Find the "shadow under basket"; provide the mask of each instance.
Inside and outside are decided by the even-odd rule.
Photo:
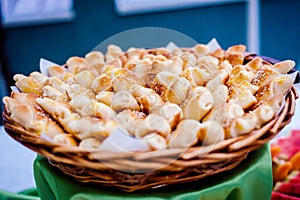
[[[293,86],[286,96],[285,102],[281,111],[270,121],[260,129],[255,130],[248,134],[234,138],[228,139],[213,145],[205,146],[191,147],[187,149],[168,149],[156,151],[138,152],[125,152],[91,151],[62,145],[42,138],[36,134],[26,130],[12,121],[6,111],[3,112],[4,126],[7,133],[17,141],[41,155],[47,158],[52,165],[57,167],[65,173],[73,177],[82,182],[94,183],[113,187],[128,192],[147,189],[156,188],[168,185],[193,181],[197,180],[235,168],[240,162],[246,158],[248,153],[260,147],[269,141],[278,133],[290,122],[295,110],[295,100],[299,97],[296,90]]]

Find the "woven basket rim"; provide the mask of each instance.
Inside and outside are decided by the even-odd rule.
[[[49,159],[50,164],[57,167],[65,173],[73,177],[82,182],[91,182],[114,187],[129,192],[172,184],[196,180],[232,169],[238,165],[246,157],[248,153],[260,147],[274,137],[284,126],[290,122],[295,110],[295,101],[298,97],[297,89],[293,86],[286,96],[286,100],[283,108],[277,116],[258,130],[253,131],[247,135],[229,139],[218,143],[207,153],[208,146],[195,147],[191,147],[187,149],[170,149],[154,151],[126,153],[101,151],[95,151],[93,152],[52,142],[28,131],[14,122],[8,115],[6,109],[2,114],[4,122],[4,127],[7,133],[13,138],[20,143],[41,155]],[[99,162],[99,160],[112,161],[108,166],[107,163]],[[173,178],[165,179],[166,174]],[[211,168],[206,171],[200,167]],[[140,170],[149,170],[142,174]],[[176,159],[171,160],[175,155]],[[186,171],[186,174],[182,173]]]

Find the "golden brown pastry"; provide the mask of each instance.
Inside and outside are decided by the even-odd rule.
[[[262,68],[256,71],[255,76],[251,82],[251,84],[252,84],[259,87],[263,86],[264,84],[268,84],[269,81],[276,77],[280,76],[280,73],[268,67],[262,67]]]
[[[71,57],[67,60],[66,65],[67,63],[67,71],[75,75],[81,71],[86,70],[89,68],[88,63],[85,59],[80,57],[74,56],[75,57]]]
[[[51,86],[47,85],[42,88],[42,95],[43,97],[47,97],[56,100],[54,99],[68,100],[68,98],[67,94],[61,92],[57,89]]]
[[[294,68],[295,64],[295,62],[291,60],[284,60],[286,61],[282,61],[275,64],[271,66],[271,67],[277,71],[282,74],[286,74],[287,73]]]
[[[116,92],[124,90],[128,91],[132,85],[137,84],[138,84],[137,78],[136,80],[135,78],[126,76],[126,75],[121,74],[117,76],[112,79],[112,86],[114,91]]]
[[[112,98],[114,94],[114,92],[104,91],[100,92],[99,94],[97,94],[95,98],[96,98],[96,100],[107,105],[107,106],[111,106],[112,104]]]
[[[118,46],[114,45],[109,45],[107,48],[107,53],[105,55],[105,62],[108,63],[119,57],[119,56],[123,54],[123,53],[122,49]]]
[[[235,118],[237,118],[243,115],[244,115],[244,111],[242,107],[239,105],[231,101],[218,107],[213,108],[202,120],[202,122],[209,121],[214,121],[220,123],[218,124],[223,124],[227,121],[229,121]]]
[[[196,55],[198,57],[207,56],[209,54],[209,50],[207,46],[202,44],[198,44],[194,46],[192,50],[193,50],[193,51]]]
[[[291,89],[293,82],[294,84],[295,77],[289,76],[280,76],[273,79],[263,86],[259,88],[258,92],[256,93],[256,97],[258,100],[258,102],[265,102],[270,106],[271,106],[274,112],[277,113],[277,112],[280,108],[284,99],[284,95]]]
[[[84,150],[92,151],[99,148],[101,144],[101,143],[102,142],[97,139],[93,137],[89,138],[87,138],[82,140],[79,144],[79,148],[86,149]]]
[[[245,66],[247,69],[248,70],[254,72],[254,73],[262,68],[263,64],[263,62],[262,58],[258,57],[256,57],[254,58],[245,65]]]
[[[214,102],[213,97],[209,90],[204,87],[200,86],[194,88],[193,89],[190,94],[190,95],[182,107],[183,119],[193,119],[199,121],[209,112],[212,107]]]
[[[169,148],[187,148],[199,145],[211,145],[230,138],[248,134],[261,128],[275,117],[283,106],[285,95],[291,90],[295,77],[286,74],[295,66],[295,62],[288,60],[273,64],[268,63],[258,56],[245,64],[246,46],[242,45],[231,46],[226,50],[220,49],[210,49],[209,45],[198,44],[191,48],[179,48],[173,45],[166,48],[149,49],[131,48],[125,52],[119,47],[115,45],[109,45],[106,53],[95,51],[88,53],[83,57],[74,56],[69,58],[63,66],[54,65],[47,68],[47,76],[38,72],[33,72],[28,76],[18,74],[14,76],[19,93],[13,92],[11,96],[3,98],[7,113],[15,123],[32,132],[38,134],[43,138],[65,145],[76,146],[88,150],[101,150],[101,145],[105,146],[105,142],[121,133],[126,133],[127,139],[136,140],[131,145],[141,143],[144,150],[159,150]],[[140,150],[137,147],[128,147],[128,149]]]
[[[70,106],[66,106],[66,104],[61,101],[56,101],[52,99],[46,97],[44,98],[36,98],[35,100],[38,105],[44,110],[48,113],[57,121],[61,123],[63,118],[79,118],[79,115],[76,114],[71,111]]]
[[[136,100],[128,91],[124,90],[117,92],[113,95],[111,105],[113,109],[117,112],[119,112],[123,110],[130,109],[130,110],[139,111],[140,109],[140,108]]]
[[[235,102],[234,103],[239,105],[244,109],[248,109],[255,105],[257,103],[257,99],[255,97],[251,92],[250,90],[243,90],[245,91],[240,91],[240,92],[237,97],[234,98],[229,101]]]
[[[134,96],[139,103],[141,103],[141,98],[146,95],[152,94],[156,94],[152,89],[142,86],[138,84],[134,84],[132,85],[131,85],[128,91]]]
[[[82,116],[88,116],[97,117],[103,119],[112,119],[114,118],[116,113],[115,112],[112,107],[109,106],[103,103],[97,101],[84,95],[75,95],[77,96],[73,96],[72,101],[71,99],[70,104],[74,111],[78,113]]]
[[[48,72],[51,77],[56,77],[63,81],[64,82],[70,83],[74,83],[74,74],[70,73],[71,72],[67,72],[65,68],[61,66],[52,66],[48,68]]]
[[[90,71],[86,70],[82,70],[84,71],[81,71],[75,75],[74,79],[76,83],[86,88],[91,88],[92,83],[96,77],[95,78],[95,74]]]
[[[223,60],[225,61],[222,61],[218,67],[218,68],[220,71],[224,71],[224,73],[226,73],[230,74],[230,72],[231,72],[233,68],[231,64],[230,64],[228,60]]]
[[[64,133],[64,132],[57,123],[56,123],[42,110],[38,106],[35,102],[37,95],[34,93],[14,93],[14,91],[10,97],[3,97],[3,101],[9,114],[13,121],[19,124],[26,129],[34,132],[39,135],[42,133],[48,134],[47,135],[52,138],[58,134]]]
[[[263,103],[251,112],[239,117],[235,118],[230,122],[228,127],[225,128],[226,132],[226,137],[237,137],[237,136],[249,133],[255,129],[257,128],[258,129],[267,122],[271,120],[274,117],[275,113],[270,106],[265,103]]]
[[[64,145],[71,146],[76,146],[78,145],[76,140],[72,135],[68,134],[60,134],[56,135],[53,139],[53,142],[56,142]]]
[[[213,100],[213,107],[217,107],[221,106],[227,102],[229,98],[228,93],[228,87],[225,85],[222,84],[218,86],[211,92]]]
[[[169,72],[160,72],[154,79],[152,83],[151,88],[155,91],[161,96],[164,101],[166,101],[177,104],[178,105],[182,104],[186,99],[188,96],[191,87],[189,83],[185,78],[181,77]]]
[[[32,72],[31,74],[30,72],[30,77],[31,77],[38,81],[39,82],[44,85],[47,84],[48,78],[48,77],[43,74],[39,72]]]
[[[16,83],[15,83],[19,90],[24,93],[30,93],[32,92],[36,94],[40,95],[42,90],[43,84],[39,82],[39,81],[32,77],[28,77],[20,74],[15,74],[13,78],[14,79]]]
[[[148,113],[153,112],[151,111],[155,110],[163,105],[164,103],[160,96],[158,94],[154,93],[150,93],[150,94],[145,95],[140,98],[141,108],[143,112]]]
[[[191,119],[183,119],[178,125],[175,131],[174,131],[170,134],[168,138],[168,142],[169,148],[187,148],[197,143],[198,141],[198,137],[200,130],[201,125],[200,124],[198,121]]]
[[[117,114],[116,118],[115,116],[115,122],[116,120],[117,124],[122,131],[131,135],[134,136],[136,131],[136,128],[140,126],[141,122],[145,119],[146,115],[144,113],[140,112],[133,111],[129,110],[125,110]]]
[[[88,63],[90,69],[94,69],[92,70],[94,71],[100,75],[102,69],[105,64],[105,59],[103,53],[98,51],[93,51],[85,55],[85,58]]]
[[[93,92],[97,94],[98,94],[103,91],[112,91],[113,87],[112,83],[112,79],[107,75],[106,74],[102,74],[98,76],[97,76],[92,82],[90,87]]]
[[[189,52],[184,52],[180,55],[183,61],[182,67],[182,71],[186,70],[186,69],[195,67],[196,66],[196,62],[197,58],[196,57],[193,53]],[[176,55],[178,55],[177,53]]]
[[[190,85],[193,87],[199,86],[203,86],[208,80],[209,75],[204,70],[197,67],[188,67],[190,68],[186,68],[180,75],[189,81]]]
[[[58,90],[62,93],[64,94],[69,93],[70,93],[70,88],[72,87],[68,84],[62,81],[56,77],[51,77],[48,79],[48,83],[50,87],[51,86]]]
[[[168,122],[172,130],[173,129],[174,129],[181,120],[182,118],[182,110],[177,104],[171,103],[165,103],[165,104],[160,106],[152,112],[159,114],[159,115],[164,117]]]
[[[248,113],[248,114],[242,116],[233,120],[228,127],[225,128],[226,136],[226,138],[236,137],[241,135],[249,133],[254,130],[258,121],[258,119],[257,115]]]
[[[101,141],[102,141],[118,128],[114,120],[108,120],[104,121],[97,118],[89,117],[83,117],[79,119],[63,119],[62,121],[68,128],[68,129],[73,135],[81,140],[93,137]]]
[[[215,77],[217,74],[218,76],[218,70],[219,60],[217,58],[210,56],[202,56],[197,59],[196,66],[201,69],[205,71],[206,73],[206,80],[208,81]]]
[[[165,137],[171,132],[171,128],[167,120],[163,117],[155,113],[150,113],[146,118],[141,121],[135,131],[135,136],[139,138],[142,137],[146,136],[146,135],[154,132],[159,134]]]
[[[143,138],[149,146],[151,150],[157,150],[166,149],[167,147],[167,143],[166,138],[157,133],[153,132],[155,133],[150,133],[144,137]]]
[[[224,85],[228,79],[229,78],[229,74],[225,72],[223,73],[221,73],[216,76],[212,79],[206,84],[206,88],[210,90],[211,91],[217,90],[216,89],[217,87],[221,85]]]
[[[252,94],[256,93],[257,89],[258,91],[258,86],[251,84],[251,80],[252,81],[254,77],[254,73],[250,71],[246,71],[248,70],[242,65],[238,65],[234,67],[229,76],[229,78],[226,84],[228,86],[229,90],[229,95],[232,99],[233,98],[237,97],[240,93],[241,92],[246,90],[250,90]]]
[[[224,140],[225,138],[225,134],[222,125],[214,121],[207,121],[200,124],[200,131],[199,131],[197,136],[199,141],[203,144],[206,145],[216,144],[216,143]]]
[[[238,65],[239,65],[243,64],[244,56],[246,50],[246,46],[242,45],[235,45],[228,48],[225,53],[225,57],[233,66]]]

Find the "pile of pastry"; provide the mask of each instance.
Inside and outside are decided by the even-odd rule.
[[[193,146],[213,144],[227,139],[250,133],[254,130],[260,129],[263,125],[275,117],[284,102],[285,95],[291,88],[295,77],[286,74],[296,65],[293,61],[287,60],[274,64],[270,64],[257,57],[246,63],[244,59],[246,55],[246,47],[242,45],[231,46],[226,50],[219,48],[212,52],[206,45],[198,44],[190,48],[178,48],[171,50],[164,48],[149,49],[131,48],[124,53],[120,47],[113,45],[109,45],[106,53],[95,51],[89,53],[82,57],[71,57],[67,60],[65,65],[59,66],[54,65],[47,68],[47,73],[33,72],[28,76],[18,74],[14,76],[15,84],[19,91],[12,92],[11,96],[3,99],[6,111],[12,120],[18,125],[31,132],[54,142],[67,145],[97,149],[114,132],[119,131],[133,138],[145,141],[151,150],[171,148],[187,148]]]

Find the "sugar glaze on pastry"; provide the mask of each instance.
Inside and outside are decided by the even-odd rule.
[[[115,45],[109,45],[106,53],[95,51],[87,53],[84,57],[73,56],[69,58],[64,66],[49,66],[48,71],[49,76],[34,71],[28,76],[17,74],[13,76],[20,93],[13,92],[10,97],[3,97],[6,111],[14,122],[23,128],[39,135],[46,134],[55,142],[66,145],[89,149],[98,149],[106,138],[116,130],[120,130],[131,137],[145,140],[151,150],[156,150],[170,148],[187,148],[192,146],[209,145],[234,137],[247,134],[260,128],[274,117],[279,110],[286,94],[292,87],[295,78],[286,74],[295,66],[295,61],[287,60],[274,64],[265,64],[261,58],[257,57],[245,64],[246,46],[242,45],[231,46],[227,50],[219,49],[209,53],[208,47],[202,44],[198,44],[191,48],[179,48],[171,51],[165,48],[150,49],[136,48],[131,48],[126,51]]]

